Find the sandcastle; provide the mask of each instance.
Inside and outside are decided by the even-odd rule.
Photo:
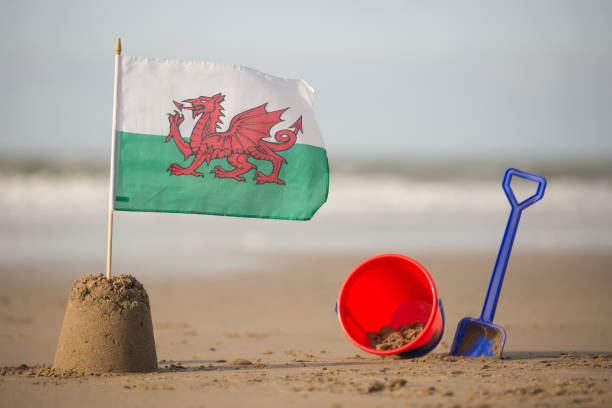
[[[142,284],[130,275],[118,275],[108,279],[101,274],[82,276],[75,281],[71,289],[53,366],[60,369],[69,369],[95,373],[114,372],[148,372],[158,369],[150,308],[148,296]]]

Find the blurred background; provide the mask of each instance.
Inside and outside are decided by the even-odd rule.
[[[199,276],[252,270],[264,267],[281,254],[318,255],[358,254],[364,258],[382,252],[400,252],[416,258],[425,253],[487,254],[495,258],[510,209],[500,184],[505,168],[516,167],[546,176],[549,183],[544,199],[523,214],[514,252],[609,252],[612,248],[612,85],[612,3],[607,1],[480,1],[458,2],[394,1],[379,2],[197,1],[163,2],[143,1],[33,1],[5,2],[0,5],[0,123],[0,257],[7,279],[52,279],[63,272],[75,277],[86,271],[102,272],[105,266],[107,210],[115,38],[122,37],[124,55],[225,62],[248,66],[278,76],[305,79],[317,92],[315,112],[327,146],[332,172],[329,199],[309,223],[171,214],[117,213],[115,217],[114,271]],[[536,186],[516,186],[524,196]],[[50,275],[42,265],[62,265]]]

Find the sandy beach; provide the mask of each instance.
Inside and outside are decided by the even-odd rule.
[[[495,257],[431,253],[408,254],[421,262],[432,274],[446,310],[446,325],[442,342],[429,356],[408,360],[384,359],[360,351],[345,338],[332,309],[340,287],[349,272],[371,253],[318,257],[292,256],[279,258],[269,255],[269,269],[201,278],[149,275],[147,270],[116,271],[135,275],[149,292],[160,371],[146,374],[104,375],[62,371],[51,369],[71,282],[84,272],[99,272],[100,264],[4,265],[1,272],[10,281],[0,289],[0,405],[8,407],[45,406],[71,407],[146,406],[222,407],[227,406],[321,406],[325,407],[414,406],[603,406],[612,405],[612,325],[609,318],[612,311],[612,255],[600,252],[531,254],[519,251],[512,256],[495,320],[509,334],[502,359],[473,359],[450,357],[448,353],[458,320],[469,315],[478,318]]]
[[[612,1],[458,2],[393,1],[222,2],[4,1],[1,8],[0,143],[0,408],[407,407],[612,407],[612,85]],[[461,346],[452,347],[458,324],[464,317],[480,318],[499,250],[501,266],[509,259],[495,314],[489,301],[483,315],[506,332],[489,329],[460,330]],[[428,271],[405,279],[396,264],[382,262],[342,287],[356,266],[380,254],[400,254],[414,259]],[[497,356],[471,358],[449,355],[472,347],[490,350]],[[417,359],[393,356],[399,344],[417,353],[437,346]],[[341,289],[340,318],[335,312]]]

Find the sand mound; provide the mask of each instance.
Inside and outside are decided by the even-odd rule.
[[[113,276],[110,280],[100,275],[85,275],[77,279],[72,286],[55,357],[54,366],[59,369],[93,372],[144,372],[157,370],[157,361],[148,295],[142,284],[130,275]]]

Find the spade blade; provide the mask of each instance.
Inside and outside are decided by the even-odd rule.
[[[482,356],[497,357],[501,356],[506,339],[506,333],[503,327],[492,323],[488,323],[480,319],[466,317],[459,322],[453,343],[450,353],[452,355],[471,357],[478,357]]]

